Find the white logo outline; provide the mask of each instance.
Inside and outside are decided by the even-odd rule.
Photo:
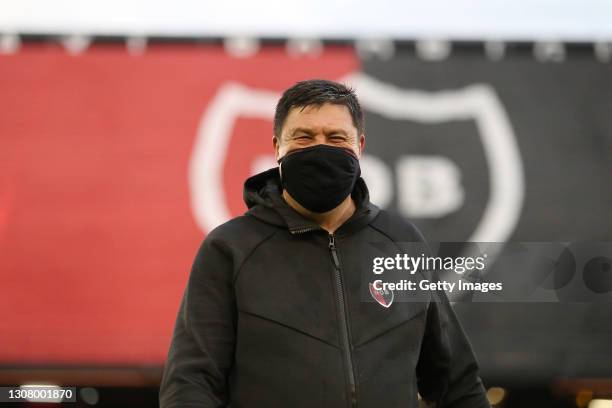
[[[392,119],[408,119],[426,123],[442,122],[454,119],[470,119],[475,120],[483,146],[490,174],[490,190],[489,199],[480,221],[468,239],[473,242],[505,242],[511,235],[519,219],[524,199],[525,184],[521,157],[513,130],[507,115],[493,88],[485,84],[474,84],[460,89],[431,92],[403,89],[382,82],[362,73],[345,76],[341,81],[352,85],[356,90],[363,108]],[[226,82],[219,90],[206,109],[200,122],[189,163],[188,177],[190,189],[190,203],[197,225],[204,231],[209,231],[231,218],[222,184],[222,172],[227,153],[233,123],[237,117],[252,117],[271,120],[281,93],[247,87],[236,82]]]

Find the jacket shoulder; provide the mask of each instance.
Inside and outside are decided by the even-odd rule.
[[[231,219],[219,225],[209,232],[204,239],[201,246],[201,251],[205,251],[208,248],[215,248],[234,260],[239,262],[244,259],[263,241],[272,235],[277,229],[250,216],[243,215]]]
[[[255,218],[247,215],[240,215],[220,224],[210,231],[206,236],[216,240],[221,239],[235,239],[240,237],[246,233],[265,233],[272,230],[271,226],[269,226],[259,221]]]
[[[403,217],[395,211],[385,210],[381,209],[377,217],[372,221],[371,226],[389,237],[394,241],[399,242],[425,242],[425,238],[417,226],[411,221]]]

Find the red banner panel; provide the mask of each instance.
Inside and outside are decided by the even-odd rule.
[[[220,46],[176,45],[151,45],[143,55],[130,55],[122,45],[96,45],[80,55],[71,55],[59,47],[27,45],[14,55],[0,56],[0,314],[0,364],[161,364],[165,359],[178,306],[195,252],[207,230],[228,217],[243,213],[242,183],[249,174],[272,164],[272,120],[275,103],[282,90],[298,80],[317,77],[339,79],[358,69],[358,61],[351,48],[329,47],[319,56],[289,57],[283,47],[266,47],[250,58],[232,58]]]

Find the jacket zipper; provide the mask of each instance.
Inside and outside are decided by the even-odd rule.
[[[357,407],[356,386],[353,362],[352,357],[352,348],[350,338],[349,322],[347,316],[347,309],[342,279],[342,272],[335,242],[335,236],[332,232],[329,236],[329,247],[334,264],[335,282],[336,296],[338,307],[340,323],[342,347],[349,383],[350,407]]]
[[[307,228],[303,228],[291,230],[290,231],[291,234],[301,234],[307,232],[318,230],[321,228],[313,227],[305,227]]]

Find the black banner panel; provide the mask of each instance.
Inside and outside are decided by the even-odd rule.
[[[386,172],[392,181],[371,187],[374,196],[416,223],[429,240],[498,242],[515,241],[612,241],[612,72],[609,64],[599,62],[589,55],[572,56],[561,62],[539,61],[527,52],[507,56],[501,61],[493,61],[474,53],[457,51],[445,61],[423,61],[412,52],[399,50],[391,60],[370,59],[363,62],[360,95],[367,110],[367,135],[366,150],[379,173]],[[609,304],[565,303],[509,303],[479,304],[457,303],[456,307],[478,355],[485,377],[540,380],[556,377],[595,376],[607,374],[612,355],[612,329]],[[584,285],[582,270],[574,275],[572,285]]]

